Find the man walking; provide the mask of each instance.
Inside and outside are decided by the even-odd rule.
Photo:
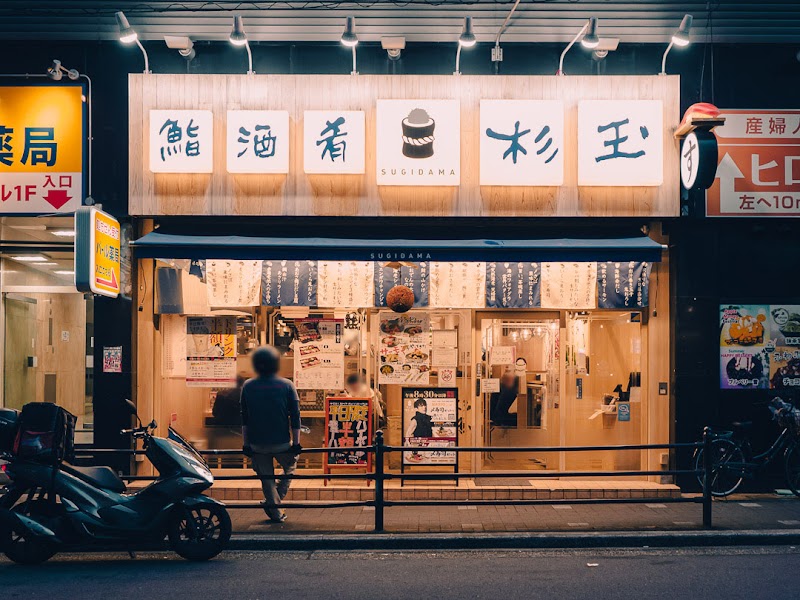
[[[285,477],[278,482],[274,478],[274,461],[278,461],[285,475],[293,475],[297,465],[297,457],[301,450],[299,439],[301,424],[298,394],[292,381],[277,376],[280,365],[280,354],[273,346],[265,346],[253,351],[252,364],[257,376],[244,383],[241,395],[243,450],[244,454],[251,457],[254,469],[261,480],[266,505],[278,505],[288,492],[292,480]],[[272,522],[282,522],[286,520],[286,514],[279,508],[265,506],[264,510]]]

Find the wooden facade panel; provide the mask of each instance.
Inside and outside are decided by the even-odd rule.
[[[131,74],[130,79],[130,214],[139,216],[182,215],[453,216],[630,216],[671,217],[679,214],[679,147],[672,135],[679,121],[679,76],[562,76],[458,76],[224,75],[155,75]],[[660,99],[664,105],[664,184],[657,187],[577,187],[577,102],[583,99]],[[561,187],[479,186],[479,100],[498,99],[562,99],[565,103],[565,182]],[[461,184],[456,187],[434,187],[376,186],[376,100],[394,98],[461,99]],[[153,109],[206,109],[214,112],[214,174],[152,174],[149,169],[149,111]],[[235,109],[288,110],[290,117],[290,173],[286,175],[228,175],[225,154],[226,112]],[[366,111],[366,171],[364,175],[306,175],[303,171],[303,111],[328,108]]]

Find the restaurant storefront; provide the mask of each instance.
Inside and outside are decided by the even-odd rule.
[[[672,418],[669,251],[661,220],[678,215],[677,144],[670,135],[678,119],[678,78],[666,77],[571,78],[533,77],[451,77],[130,76],[131,144],[130,212],[138,217],[135,243],[137,399],[142,414],[170,424],[206,448],[238,448],[242,444],[236,413],[225,407],[237,377],[251,376],[248,354],[262,343],[274,344],[283,354],[281,374],[294,381],[300,395],[306,446],[364,445],[377,428],[385,430],[388,444],[420,447],[392,458],[389,469],[402,472],[447,471],[563,471],[668,470],[669,454],[655,451],[541,452],[448,453],[452,445],[507,448],[668,443]],[[349,379],[361,377],[370,396],[367,431],[331,419],[330,399],[345,396]],[[213,466],[228,470],[246,467],[241,457],[221,459]],[[323,469],[321,457],[301,457],[301,468]]]

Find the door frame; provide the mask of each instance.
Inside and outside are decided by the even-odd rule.
[[[473,438],[476,442],[476,446],[484,444],[484,429],[485,421],[483,397],[479,388],[478,365],[488,365],[488,361],[482,361],[482,319],[502,319],[518,321],[531,320],[550,320],[559,322],[559,337],[563,348],[563,341],[565,316],[563,311],[551,309],[474,309],[473,314],[472,328],[473,332],[472,354],[473,358],[471,383],[473,392],[473,407],[472,416]],[[564,371],[564,362],[559,352],[558,362],[559,381],[559,391],[556,400],[560,406],[563,401],[564,387],[563,383]],[[483,468],[481,453],[473,453],[472,458],[472,471],[478,473],[489,470]],[[563,433],[562,410],[558,410],[560,445],[563,445]],[[564,452],[558,452],[559,462],[559,470],[563,470],[564,464]],[[541,472],[550,472],[557,473],[557,471],[549,469]]]

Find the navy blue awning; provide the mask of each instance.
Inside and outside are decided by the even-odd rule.
[[[417,261],[421,260],[448,261],[635,261],[658,262],[665,247],[648,237],[602,238],[512,239],[499,240],[487,239],[458,239],[436,240],[414,239],[364,239],[316,237],[263,237],[228,235],[179,235],[154,231],[133,242],[134,254],[137,258],[276,260],[298,260]]]

